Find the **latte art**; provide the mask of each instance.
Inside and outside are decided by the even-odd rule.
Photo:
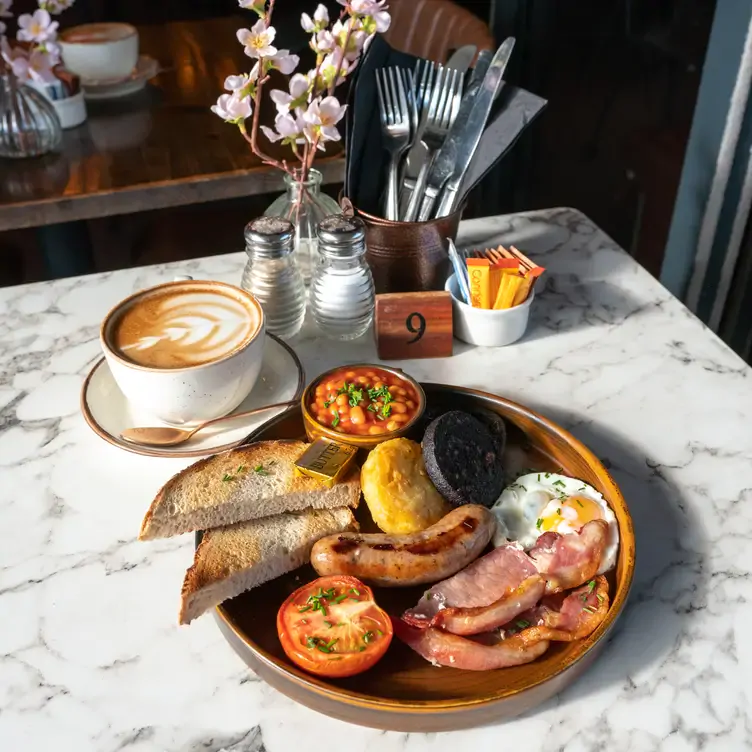
[[[208,363],[219,359],[235,351],[255,335],[260,325],[260,316],[252,307],[228,295],[207,291],[166,292],[138,299],[113,323],[112,340],[115,348],[121,356],[138,365],[157,368],[180,368]]]

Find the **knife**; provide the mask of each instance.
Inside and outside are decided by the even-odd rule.
[[[430,218],[435,201],[446,184],[447,188],[435,216],[444,216],[448,207],[453,206],[463,177],[476,150],[489,116],[494,101],[503,84],[503,76],[516,42],[512,36],[504,41],[495,54],[479,88],[473,97],[464,122],[459,122],[459,113],[430,169],[418,221],[425,221]]]
[[[464,75],[469,68],[471,63],[475,57],[477,47],[472,44],[468,44],[457,49],[449,58],[445,65],[446,68],[454,69],[459,71]]]

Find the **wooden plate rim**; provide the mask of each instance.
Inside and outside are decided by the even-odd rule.
[[[237,627],[221,603],[214,612],[255,658],[276,672],[286,676],[304,689],[330,700],[356,707],[400,713],[407,715],[435,712],[459,712],[501,702],[513,696],[528,692],[561,675],[587,656],[590,650],[607,635],[620,615],[629,596],[634,576],[636,547],[632,517],[619,488],[606,468],[591,450],[569,432],[538,413],[518,403],[482,390],[430,382],[420,382],[424,389],[458,393],[503,405],[516,414],[535,420],[573,446],[586,462],[599,471],[610,485],[610,494],[619,504],[624,514],[627,535],[620,534],[620,547],[626,546],[626,568],[623,587],[617,592],[605,619],[589,637],[579,641],[580,648],[577,654],[549,673],[522,689],[509,690],[501,687],[494,694],[456,700],[392,700],[332,686],[294,667],[284,664],[252,641]],[[253,442],[257,434],[268,428],[269,424],[289,416],[289,410],[261,424],[246,439],[244,443]],[[200,533],[196,534],[196,546],[200,540]]]

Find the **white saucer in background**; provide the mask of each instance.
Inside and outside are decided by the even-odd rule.
[[[81,85],[85,98],[89,100],[101,100],[121,97],[134,93],[143,89],[148,81],[159,73],[160,69],[158,61],[147,55],[141,55],[131,75],[124,79],[93,80],[81,79]]]

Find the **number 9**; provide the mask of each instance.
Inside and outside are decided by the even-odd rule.
[[[413,312],[406,317],[406,327],[409,332],[416,335],[412,339],[408,340],[407,344],[412,344],[418,342],[424,335],[426,327],[426,321],[423,315],[417,312]],[[417,319],[417,329],[413,320]]]

